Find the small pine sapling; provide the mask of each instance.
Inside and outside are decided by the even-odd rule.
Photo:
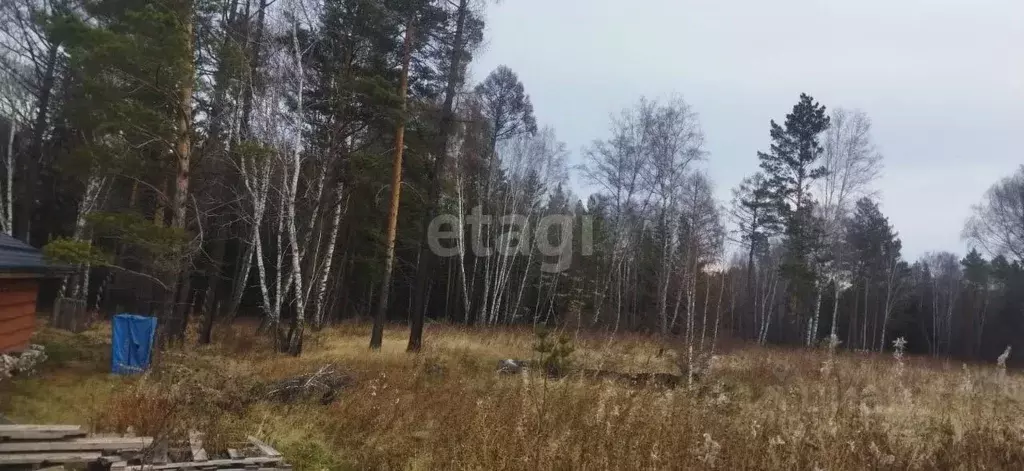
[[[557,339],[552,339],[551,333],[546,328],[539,328],[536,332],[536,342],[533,347],[534,351],[538,353],[540,357],[539,363],[542,368],[548,375],[555,376],[561,376],[565,374],[571,366],[570,356],[574,352],[574,348],[569,337],[565,335],[559,335]]]

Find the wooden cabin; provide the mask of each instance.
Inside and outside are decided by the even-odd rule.
[[[27,348],[35,328],[37,301],[40,280],[52,275],[52,268],[44,261],[40,251],[6,234],[0,234],[0,353],[18,352]]]

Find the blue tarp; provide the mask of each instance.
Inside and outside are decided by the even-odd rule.
[[[157,318],[128,314],[115,315],[112,324],[112,372],[116,374],[129,374],[145,371],[150,366],[151,352],[156,332]]]

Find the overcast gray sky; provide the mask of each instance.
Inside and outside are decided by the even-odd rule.
[[[710,159],[704,164],[723,203],[742,177],[757,170],[756,150],[767,150],[769,119],[782,120],[804,91],[828,107],[861,108],[874,120],[873,138],[886,159],[882,178],[876,183],[883,209],[901,235],[908,259],[935,250],[965,251],[959,234],[970,209],[993,182],[1012,173],[1024,160],[1024,0],[507,0],[487,6],[486,44],[471,68],[477,80],[502,63],[516,70],[532,99],[539,124],[552,126],[572,152],[571,162],[578,163],[583,146],[608,134],[609,114],[632,104],[642,95],[658,98],[680,93],[700,115]],[[587,191],[576,180],[576,192]]]

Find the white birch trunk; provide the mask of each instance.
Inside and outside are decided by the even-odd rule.
[[[108,178],[100,176],[98,170],[91,170],[87,180],[85,192],[79,205],[75,226],[72,236],[73,241],[80,241],[90,239],[86,237],[86,225],[88,217],[98,206],[101,194]],[[88,294],[88,276],[90,269],[90,264],[86,263],[79,270],[76,283],[72,287],[71,298],[76,299],[82,293]],[[66,276],[62,282],[59,297],[64,296],[68,280]]]
[[[815,309],[812,317],[809,321],[808,332],[807,331],[806,344],[808,346],[813,346],[816,339],[816,335],[818,327],[818,323],[821,309],[823,290],[819,284],[816,288],[816,292]]]
[[[548,324],[555,308],[555,302],[561,276],[561,272],[555,275],[554,281],[551,284],[550,295],[548,298],[548,304],[545,315],[544,324]],[[580,314],[577,319],[577,335],[583,320],[582,318],[582,314]]]
[[[533,254],[534,250],[530,246],[529,250],[525,268],[524,267],[523,275],[515,302],[512,309],[512,315],[517,317],[521,305],[522,297],[529,278],[530,269],[532,262]],[[540,299],[541,292],[538,288],[537,298]],[[534,324],[536,324],[536,311],[535,309]]]
[[[347,204],[342,204],[342,196],[343,189],[340,184],[336,190],[335,208],[331,221],[330,231],[325,256],[325,266],[319,276],[319,283],[314,303],[314,319],[318,328],[323,325],[324,306],[324,301],[326,297],[327,287],[333,265],[333,259],[342,215]]]
[[[774,312],[775,299],[778,288],[778,273],[774,273],[769,276],[768,290],[762,306],[762,327],[759,336],[759,343],[763,345],[767,342],[767,337]]]
[[[304,74],[301,53],[298,40],[298,25],[297,20],[293,22],[292,39],[294,51],[294,62],[298,81],[296,94],[297,106],[296,111],[299,130],[294,130],[295,141],[291,157],[291,179],[287,192],[287,200],[285,204],[285,217],[287,221],[288,239],[290,245],[292,278],[294,286],[296,313],[295,324],[297,328],[289,339],[291,352],[296,353],[295,349],[302,336],[302,329],[305,319],[306,296],[303,289],[302,254],[299,245],[299,237],[296,225],[296,203],[298,188],[299,176],[301,169],[302,135],[304,82]],[[278,308],[280,309],[281,300],[286,293],[278,293]],[[311,223],[315,218],[315,214],[310,217]]]
[[[866,349],[868,348],[866,340],[867,326],[868,322],[869,296],[869,289],[870,281],[866,277],[865,281],[864,302],[864,307],[862,321],[861,349]]]
[[[659,278],[659,319],[661,323],[661,332],[663,336],[668,335],[668,321],[667,314],[668,290],[671,278],[672,265],[671,261],[674,255],[675,246],[669,242],[673,238],[668,235],[676,232],[668,227],[667,218],[662,217],[663,225],[665,231],[665,235],[662,248],[662,268]],[[667,209],[662,210],[667,212]]]
[[[504,249],[506,254],[502,255],[502,261],[498,272],[494,304],[492,307],[495,316],[501,316],[501,312],[503,308],[508,309],[505,305],[509,303],[509,288],[511,281],[512,272],[519,254],[518,246],[516,251],[509,253],[511,249],[511,238],[506,237]],[[512,200],[505,207],[501,214],[507,214],[508,208],[518,208],[521,202],[518,191],[512,191],[509,193],[515,193],[517,197],[507,198]],[[514,321],[506,311],[505,321],[509,323]],[[532,213],[527,216],[529,222],[529,217]]]
[[[841,287],[837,276],[833,276],[834,296],[834,300],[832,314],[832,323],[830,329],[830,338],[837,338],[837,330],[838,314],[841,292]]]
[[[704,304],[702,316],[702,326],[700,347],[700,351],[703,352],[704,350],[707,326],[707,319],[708,307],[710,295],[710,277],[707,277],[706,284],[706,291],[704,300]],[[696,278],[694,282],[696,285]]]
[[[507,278],[510,274],[511,268],[509,258],[512,258],[508,252],[511,245],[511,238],[506,236],[504,242],[497,254],[500,258],[495,265],[494,275],[490,277],[494,284],[488,311],[489,322],[493,325],[497,323],[499,319],[502,298],[505,294],[504,289]],[[500,219],[506,212],[508,208],[508,201],[511,194],[515,192],[515,188],[512,188],[503,200],[503,204],[501,214],[496,224],[501,224]]]
[[[261,162],[254,162],[249,166],[246,156],[242,156],[239,163],[243,183],[252,201],[251,229],[250,240],[246,248],[246,254],[242,260],[242,268],[239,272],[240,281],[235,288],[231,304],[232,308],[236,310],[239,304],[250,274],[253,257],[257,263],[257,272],[263,303],[264,314],[269,318],[273,318],[273,303],[270,293],[260,231],[266,210],[269,188],[269,181],[272,164],[272,160],[268,158]]]
[[[283,289],[284,271],[284,259],[286,250],[285,225],[288,202],[287,204],[288,194],[287,190],[288,174],[288,169],[286,165],[282,170],[282,186],[279,192],[280,195],[278,208],[277,227],[275,233],[275,239],[277,248],[275,256],[275,267],[274,290],[273,313],[270,319],[271,327],[275,328],[279,322],[282,308]],[[286,277],[290,280],[290,276]]]
[[[491,284],[491,262],[494,255],[495,254],[491,253],[486,256],[484,261],[483,286],[483,294],[482,296],[479,316],[483,323],[487,324],[491,324],[492,320],[490,316],[490,305],[489,300]],[[492,181],[494,177],[494,161],[496,158],[496,153],[492,151],[488,168],[487,182],[485,192],[481,195],[480,202],[482,209],[486,212],[488,208],[485,205],[490,203],[492,185]],[[493,220],[492,224],[488,225],[486,239],[488,247],[494,244],[493,232]],[[481,254],[476,254],[478,259]],[[489,247],[493,251],[493,247]]]
[[[688,363],[687,380],[688,386],[692,388],[693,379],[694,357],[694,350],[693,345],[695,337],[693,331],[695,323],[695,295],[697,272],[696,274],[697,265],[695,255],[691,269],[690,280],[687,290],[688,303],[687,304],[687,335],[686,333]]]
[[[719,330],[721,315],[722,314],[721,310],[724,293],[724,284],[727,271],[723,270],[720,277],[720,286],[716,311],[716,318],[714,332],[711,347],[711,354],[713,355],[716,348]],[[733,296],[733,303],[735,299]]]
[[[10,123],[10,129],[6,149],[5,162],[6,178],[4,192],[4,199],[2,209],[0,213],[0,229],[8,236],[12,235],[13,227],[13,187],[14,161],[14,140],[17,129],[17,124],[15,120],[11,118]]]
[[[894,256],[889,265],[889,269],[886,286],[886,295],[884,307],[884,314],[882,324],[880,327],[880,338],[878,346],[878,352],[883,352],[885,347],[885,342],[887,327],[894,304],[895,300],[894,294],[898,264],[898,260]]]
[[[458,267],[459,275],[462,288],[462,295],[464,312],[468,322],[468,318],[473,315],[471,309],[470,294],[465,271],[465,239],[463,194],[461,177],[458,177],[456,183],[457,194],[458,218],[459,225],[458,230],[458,256],[459,254]]]

